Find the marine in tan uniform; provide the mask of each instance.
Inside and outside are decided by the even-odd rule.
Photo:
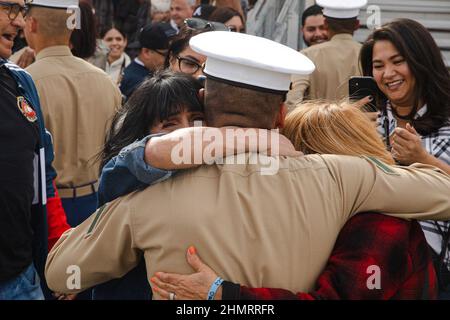
[[[99,174],[99,167],[94,161],[104,142],[108,124],[117,108],[121,106],[121,96],[120,92],[104,72],[85,61],[73,56],[68,45],[72,31],[67,26],[70,16],[66,12],[68,4],[79,4],[76,0],[62,1],[38,0],[31,3],[31,11],[26,23],[25,32],[28,43],[37,53],[36,62],[26,69],[32,76],[36,84],[40,97],[46,125],[53,136],[55,151],[55,159],[54,163],[57,174],[56,183],[68,216],[69,224],[73,226],[77,225],[96,209],[96,187]],[[88,197],[88,205],[77,206],[77,200],[83,197]],[[73,205],[68,207],[68,201]],[[61,8],[52,7],[57,5]]]
[[[313,100],[317,99],[334,100],[339,100],[348,96],[348,81],[351,76],[358,76],[362,74],[359,65],[359,53],[362,45],[353,39],[353,32],[359,28],[359,22],[357,19],[360,7],[364,6],[367,2],[367,0],[341,1],[335,5],[344,7],[336,10],[330,9],[330,5],[338,1],[322,0],[317,2],[324,7],[325,23],[328,29],[330,41],[306,48],[302,52],[314,62],[316,69],[312,74],[304,76],[293,76],[292,81],[292,88],[288,94],[287,103],[290,110],[303,100]],[[353,4],[357,9],[347,9]]]
[[[214,270],[228,279],[253,287],[280,287],[296,291],[310,290],[329,257],[339,231],[348,219],[358,212],[371,211],[384,212],[396,217],[430,219],[447,219],[450,215],[450,177],[430,167],[416,168],[390,167],[375,160],[354,157],[330,155],[314,155],[297,158],[280,158],[278,174],[262,175],[263,165],[252,164],[253,155],[249,154],[245,164],[210,165],[182,172],[173,179],[134,193],[107,204],[81,225],[65,233],[49,254],[46,266],[47,283],[52,290],[63,293],[74,293],[111,279],[121,277],[138,264],[141,258],[145,258],[148,275],[160,270],[179,273],[188,273],[192,271],[185,261],[185,251],[189,245],[195,244]],[[214,127],[231,126],[273,128],[282,126],[286,109],[283,103],[282,85],[285,93],[289,87],[290,73],[302,70],[289,70],[285,62],[294,60],[296,66],[311,71],[310,62],[297,52],[264,39],[236,33],[218,33],[208,32],[193,38],[191,48],[208,57],[205,70],[208,77],[206,84],[206,121]],[[257,58],[252,56],[251,50],[258,50],[266,47],[266,56]],[[73,266],[77,266],[82,273],[77,274]],[[294,54],[283,54],[285,50],[291,50]],[[282,60],[272,59],[282,56]]]

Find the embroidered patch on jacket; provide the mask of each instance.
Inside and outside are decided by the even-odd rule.
[[[37,115],[36,113],[31,107],[27,101],[23,96],[19,96],[18,98],[17,96],[17,107],[26,118],[27,120],[31,122],[35,122],[37,119]]]
[[[363,157],[377,166],[375,167],[377,167],[387,174],[395,175],[399,175],[399,173],[397,172],[391,167],[380,160],[374,157],[365,156]]]

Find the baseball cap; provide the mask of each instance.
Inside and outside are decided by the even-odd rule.
[[[130,44],[129,48],[136,49],[140,48],[144,48],[156,50],[163,50],[168,49],[170,39],[177,34],[177,31],[172,28],[169,23],[158,22],[150,24],[141,29],[140,33],[138,37],[138,41]]]

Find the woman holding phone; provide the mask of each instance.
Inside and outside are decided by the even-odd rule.
[[[364,75],[373,77],[385,98],[379,108],[388,112],[379,120],[383,121],[385,116],[389,122],[388,133],[381,125],[378,130],[384,136],[390,136],[391,151],[393,156],[400,164],[407,165],[417,162],[436,166],[450,174],[450,146],[444,144],[450,140],[450,76],[441,55],[439,48],[426,28],[417,22],[407,19],[400,19],[385,25],[373,33],[363,45],[360,57]]]
[[[435,166],[450,174],[450,76],[438,47],[428,30],[418,22],[407,19],[400,19],[385,25],[371,34],[361,49],[360,60],[364,75],[373,77],[385,98],[378,107],[382,112],[379,122],[378,130],[387,141],[393,157],[399,164],[408,165],[417,162]],[[444,289],[450,290],[450,255],[449,250],[450,222],[420,222],[424,231],[428,242],[434,251],[436,270],[440,280],[442,297],[450,297],[450,293]]]

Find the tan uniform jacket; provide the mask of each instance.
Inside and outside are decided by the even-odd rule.
[[[36,56],[36,61],[26,69],[32,76],[36,84],[40,98],[46,126],[53,136],[55,155],[54,165],[58,175],[56,181],[57,186],[62,189],[69,187],[78,187],[96,181],[99,175],[99,167],[94,158],[101,149],[104,143],[107,128],[116,110],[121,105],[121,94],[105,72],[93,66],[87,62],[72,55],[69,48],[65,46],[54,46],[43,50]]]
[[[22,55],[25,51],[28,48],[26,47],[23,48],[17,51],[12,55],[7,59],[15,64],[17,64]]]
[[[340,229],[357,212],[375,211],[387,213],[396,217],[446,220],[450,218],[450,177],[436,169],[419,169],[392,167],[356,157],[328,155],[312,155],[299,158],[281,158],[279,172],[275,175],[262,175],[259,165],[213,165],[183,172],[169,180],[111,202],[78,227],[67,231],[50,252],[46,266],[46,277],[49,287],[56,292],[75,292],[125,274],[136,265],[143,254],[146,262],[149,278],[157,271],[184,273],[193,272],[185,260],[185,252],[190,245],[196,245],[201,256],[221,277],[252,287],[275,287],[298,291],[310,291],[329,257]],[[81,288],[70,290],[66,285],[71,264],[81,269]]]
[[[287,104],[290,110],[294,108],[296,104],[306,99],[311,100],[317,99],[338,100],[348,96],[348,81],[351,76],[357,76],[361,75],[361,71],[359,67],[359,54],[362,45],[354,40],[350,34],[337,34],[330,41],[312,46],[301,52],[313,61],[316,67],[315,71],[311,75],[305,76],[293,76],[292,90],[288,93],[287,100]]]

